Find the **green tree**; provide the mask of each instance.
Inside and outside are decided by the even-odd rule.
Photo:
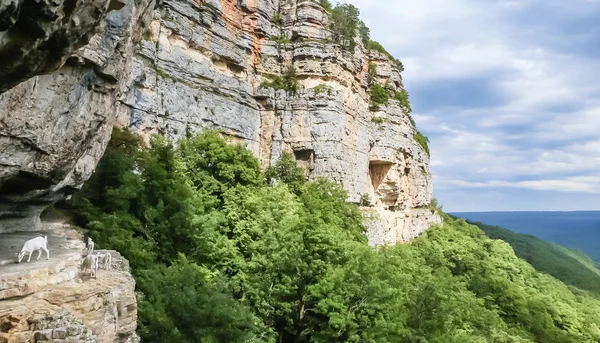
[[[178,145],[178,151],[186,177],[190,180],[196,189],[201,189],[212,195],[221,196],[227,189],[240,185],[256,186],[263,184],[263,177],[258,160],[243,146],[238,144],[229,144],[215,131],[205,131],[203,134],[180,141]]]
[[[474,225],[447,217],[443,224],[428,230],[412,243],[374,249],[367,244],[362,215],[357,206],[347,202],[348,194],[341,185],[320,177],[305,183],[292,155],[288,155],[266,173],[285,181],[276,186],[265,183],[257,160],[242,145],[230,145],[215,131],[187,137],[175,145],[161,138],[153,138],[149,147],[145,148],[137,137],[116,129],[113,138],[94,175],[82,190],[76,207],[78,223],[87,228],[99,247],[118,249],[129,261],[136,281],[139,309],[139,333],[144,342],[286,342],[309,343],[333,342],[406,343],[491,342],[514,343],[596,343],[600,341],[600,301],[537,271],[525,261],[518,258],[507,243],[490,239]]]
[[[247,307],[233,299],[223,282],[219,280],[215,280],[210,271],[189,261],[181,254],[169,267],[158,265],[154,269],[142,272],[137,279],[140,287],[145,291],[140,303],[140,335],[144,342],[241,342],[247,342],[252,339],[256,339],[258,329],[254,323],[256,319]]]
[[[289,152],[283,152],[279,160],[274,165],[267,168],[265,172],[265,179],[270,180],[273,178],[279,180],[288,185],[288,186],[293,193],[299,194],[302,187],[306,182],[306,177],[304,169],[297,164],[293,153]]]
[[[359,18],[360,12],[355,6],[348,4],[339,4],[332,9],[330,16],[330,24],[333,37],[333,41],[353,52],[355,50],[356,44],[355,38],[357,34],[357,31],[361,22]],[[367,32],[364,23],[361,27],[361,35],[363,35]]]

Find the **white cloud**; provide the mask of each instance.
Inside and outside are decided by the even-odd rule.
[[[592,15],[600,13],[600,0],[507,0],[501,1],[461,0],[426,0],[422,1],[396,0],[348,0],[360,9],[373,37],[404,62],[407,71],[403,74],[407,89],[427,89],[427,94],[419,94],[419,100],[426,96],[434,100],[445,95],[434,92],[436,85],[447,80],[462,81],[485,80],[498,103],[483,106],[467,100],[458,105],[421,108],[413,106],[418,127],[431,137],[432,165],[437,191],[450,193],[466,189],[519,189],[541,191],[600,194],[600,166],[600,81],[600,59],[584,52],[595,44],[600,45],[600,31]],[[577,29],[573,25],[584,25],[585,21],[596,24]],[[600,195],[594,204],[600,209]],[[489,203],[490,208],[503,205]]]

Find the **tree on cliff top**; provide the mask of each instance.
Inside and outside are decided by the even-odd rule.
[[[339,4],[330,11],[330,24],[333,37],[333,41],[353,52],[355,50],[356,44],[355,38],[359,27],[367,28],[366,27],[359,18],[360,12],[356,7],[350,4]]]

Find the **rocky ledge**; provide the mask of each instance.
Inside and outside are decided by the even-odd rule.
[[[39,261],[35,261],[36,253],[32,256],[31,262],[17,264],[14,256],[26,239],[34,237],[39,233],[22,233],[0,234],[0,278],[0,343],[23,343],[38,342],[73,343],[77,342],[96,343],[121,343],[140,342],[135,332],[137,325],[137,305],[134,291],[135,282],[130,273],[128,262],[115,251],[109,251],[113,257],[113,268],[109,270],[99,270],[96,279],[80,273],[79,266],[85,246],[79,233],[67,225],[54,223],[44,223],[43,230],[39,234],[48,236],[51,260],[45,260],[45,253]]]

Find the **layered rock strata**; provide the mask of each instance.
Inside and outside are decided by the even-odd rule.
[[[70,194],[88,179],[107,145],[114,122],[118,98],[125,90],[135,47],[148,23],[154,8],[154,0],[124,0],[124,6],[111,5],[107,0],[39,1],[3,0],[0,6],[0,78],[0,91],[9,85],[15,87],[0,95],[0,232],[40,229],[39,213],[49,204]],[[55,72],[34,77],[15,86],[21,79],[55,67],[67,58],[66,64]],[[18,30],[35,30],[36,37],[19,37]],[[76,51],[70,51],[88,41],[87,45]],[[5,24],[10,26],[5,32]]]
[[[277,160],[283,151],[292,151],[311,177],[325,176],[342,183],[349,192],[350,201],[366,205],[370,240],[373,245],[392,244],[413,238],[439,219],[428,208],[432,194],[432,180],[429,170],[429,156],[413,137],[416,131],[407,112],[395,99],[384,106],[372,107],[369,100],[369,89],[376,81],[394,91],[403,90],[402,79],[397,67],[388,57],[377,52],[366,52],[359,41],[353,54],[330,42],[331,33],[327,30],[329,15],[317,2],[281,0],[239,1],[227,0],[199,2],[192,0],[164,0],[157,8],[148,32],[141,43],[134,61],[129,92],[125,96],[119,114],[119,123],[147,137],[155,133],[177,140],[189,132],[196,132],[206,129],[219,129],[232,140],[247,143],[249,149],[267,166]],[[294,70],[300,87],[296,93],[260,86],[277,77],[281,77]],[[369,73],[369,64],[374,72]]]
[[[62,224],[45,224],[43,234],[48,236],[51,254],[50,260],[42,259],[20,264],[12,263],[0,265],[0,343],[54,342],[121,343],[140,342],[135,332],[137,325],[137,306],[134,289],[135,283],[129,271],[129,263],[115,251],[110,251],[113,257],[113,269],[99,271],[96,279],[80,272],[79,265],[85,246],[77,232]],[[3,246],[16,240],[14,235],[28,235],[25,233],[17,234],[0,234],[2,252],[19,250],[20,245]]]
[[[277,161],[283,151],[292,151],[311,178],[325,176],[342,183],[349,193],[349,201],[364,204],[369,223],[369,237],[372,245],[391,244],[413,238],[439,219],[428,208],[432,194],[432,180],[429,171],[429,156],[414,138],[416,130],[404,108],[395,99],[383,106],[371,107],[370,88],[377,82],[392,91],[403,90],[402,78],[394,62],[381,53],[365,51],[359,39],[353,53],[332,44],[328,13],[314,0],[163,0],[155,9],[153,0],[124,0],[124,8],[97,0],[71,2],[101,6],[90,22],[61,32],[78,32],[67,46],[75,47],[86,39],[86,33],[97,21],[99,31],[88,44],[73,54],[63,53],[53,67],[69,55],[65,65],[54,73],[33,77],[0,95],[0,231],[39,230],[39,214],[49,203],[68,196],[88,179],[104,150],[115,122],[147,137],[156,132],[176,140],[187,133],[210,129],[220,129],[231,141],[244,142],[266,167]],[[298,90],[293,92],[268,88],[265,83],[285,76],[291,72],[298,78]],[[76,20],[63,9],[60,22],[70,27]],[[51,37],[53,25],[44,22],[45,37]],[[12,30],[21,27],[18,20],[5,20]],[[33,50],[24,43],[23,54]],[[22,0],[7,0],[1,3],[18,3]],[[36,46],[42,56],[45,45]],[[63,6],[60,0],[52,6]]]

